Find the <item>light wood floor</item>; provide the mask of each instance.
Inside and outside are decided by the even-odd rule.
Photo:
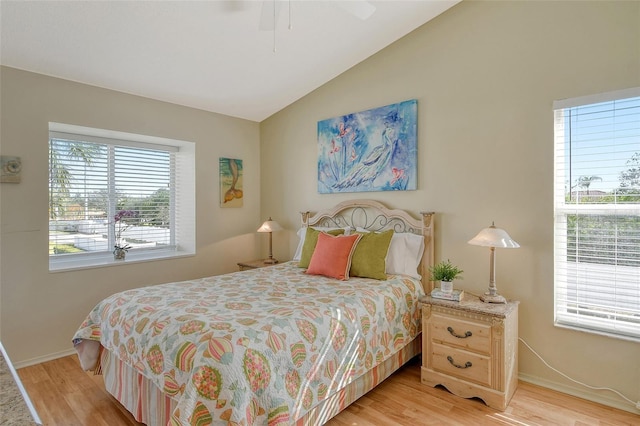
[[[329,422],[330,426],[431,425],[607,425],[640,425],[640,416],[611,408],[521,382],[507,410],[502,412],[487,407],[479,400],[458,398],[441,387],[431,388],[420,384],[419,361],[417,357],[373,390],[361,398]],[[101,376],[83,372],[75,355],[17,370],[45,426],[118,426],[141,425],[112,397],[105,391]]]

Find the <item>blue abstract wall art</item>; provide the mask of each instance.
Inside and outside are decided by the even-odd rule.
[[[417,175],[417,100],[409,100],[403,102],[325,120],[318,122],[318,193],[416,190]]]

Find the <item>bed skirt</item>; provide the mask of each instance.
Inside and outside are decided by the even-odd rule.
[[[107,350],[103,350],[101,356],[101,364],[106,389],[131,413],[137,421],[150,426],[159,426],[172,425],[170,421],[176,402],[161,392],[154,384]],[[421,333],[414,340],[392,356],[343,388],[329,396],[296,421],[296,425],[320,425],[325,423],[363,395],[376,386],[407,362],[415,356],[421,353]]]

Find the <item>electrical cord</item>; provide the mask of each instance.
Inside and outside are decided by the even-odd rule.
[[[589,385],[574,379],[565,374],[553,367],[549,364],[525,341],[519,337],[519,340],[536,356],[544,363],[544,365],[565,378],[573,382],[591,389],[596,390],[606,390],[611,391],[630,403],[632,405],[636,407],[636,409],[640,409],[640,401],[635,402],[625,396],[617,390],[606,387],[598,387]]]
[[[605,390],[610,391],[616,394],[632,405],[638,410],[640,410],[640,401],[635,402],[628,398],[618,391],[614,389],[606,387],[597,387],[589,385],[574,379],[565,374],[553,367],[544,360],[541,355],[536,352],[527,342],[520,337],[517,339],[522,342],[534,355],[542,361],[544,365],[553,371],[559,374],[565,378],[573,382],[591,389],[596,390]],[[473,293],[469,292],[468,293],[476,297],[480,297]]]

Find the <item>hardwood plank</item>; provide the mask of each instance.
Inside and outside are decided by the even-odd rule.
[[[101,377],[82,371],[77,356],[69,356],[55,360],[20,369],[18,373],[33,403],[45,426],[83,426],[87,425],[96,426],[141,426],[106,390]]]
[[[521,382],[510,404],[504,412],[487,407],[481,400],[459,398],[441,387],[431,388],[420,383],[420,361],[416,358],[326,424],[330,426],[449,426],[488,425],[537,426],[559,425],[574,426],[628,426],[640,424],[640,416],[526,383]],[[20,369],[18,372],[45,426],[142,426],[105,390],[102,377],[82,371],[76,355]]]

